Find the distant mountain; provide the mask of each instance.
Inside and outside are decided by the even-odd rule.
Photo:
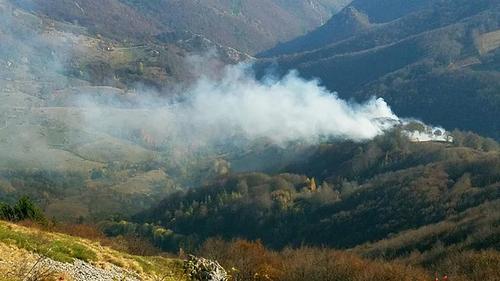
[[[355,0],[347,7],[334,16],[325,24],[317,29],[286,43],[279,44],[275,47],[262,53],[261,56],[273,56],[308,51],[351,37],[355,34],[373,27],[377,24],[385,23],[399,18],[416,10],[420,9],[429,5],[434,0],[418,0],[414,1],[394,0],[371,1],[363,0]]]
[[[349,37],[353,34],[360,31],[368,29],[371,27],[368,17],[353,6],[350,6],[336,15],[324,25],[317,29],[303,36],[286,43],[280,44],[277,47],[262,53],[261,56],[269,56],[287,53],[301,52],[307,50],[312,50],[334,42],[336,42]]]
[[[492,0],[469,1],[463,0],[415,1],[409,7],[397,4],[402,1],[372,1],[381,5],[368,5],[368,1],[356,1],[332,18],[328,23],[305,36],[281,45],[261,54],[261,59],[256,68],[262,75],[264,69],[268,72],[269,66],[280,75],[296,68],[306,78],[318,77],[328,89],[338,91],[343,98],[365,99],[373,95],[384,97],[398,114],[420,118],[427,122],[443,125],[451,129],[456,128],[474,131],[500,139],[500,96],[499,72],[500,52],[500,2]],[[384,8],[391,12],[392,16],[382,17]],[[392,3],[393,9],[383,7]]]
[[[26,0],[13,0],[21,6],[41,13],[58,20],[73,22],[78,22],[96,32],[119,39],[141,39],[149,35],[157,35],[164,32],[191,33],[201,35],[216,43],[229,46],[245,52],[254,53],[273,46],[278,42],[289,40],[321,25],[334,13],[350,2],[350,0],[296,0],[292,1],[276,0],[216,0],[206,1],[186,0],[182,1],[168,0],[107,0],[103,1],[87,0],[70,1],[66,0],[44,0],[40,1]]]

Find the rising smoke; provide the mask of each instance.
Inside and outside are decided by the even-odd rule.
[[[283,147],[291,143],[315,144],[325,139],[345,139],[357,141],[370,139],[393,127],[398,120],[384,100],[374,98],[364,104],[348,103],[323,87],[315,80],[307,81],[299,77],[296,72],[292,72],[280,80],[265,79],[261,81],[254,78],[250,70],[252,66],[245,64],[227,66],[216,76],[201,73],[196,81],[181,93],[174,95],[177,99],[159,99],[154,95],[141,93],[140,103],[135,108],[124,109],[125,105],[119,101],[106,101],[106,104],[100,104],[85,96],[79,103],[83,110],[87,126],[106,132],[143,130],[159,143],[167,142],[176,146],[191,145],[202,148],[224,143],[242,141],[246,143],[261,140]],[[198,58],[190,61],[205,61]]]
[[[24,26],[20,16],[6,16],[1,19],[0,37],[6,42],[0,49],[0,96],[4,113],[0,118],[0,153],[9,155],[10,163],[30,163],[29,156],[33,156],[42,166],[50,160],[53,166],[63,166],[79,159],[103,162],[124,159],[133,160],[134,155],[144,154],[142,148],[183,152],[196,152],[217,146],[220,152],[224,152],[224,147],[248,146],[256,141],[268,143],[284,148],[288,145],[297,143],[313,145],[326,140],[337,139],[361,141],[370,139],[401,123],[383,99],[374,98],[362,104],[342,100],[334,93],[321,86],[318,80],[303,80],[295,71],[280,79],[256,79],[251,70],[251,65],[244,63],[222,67],[213,56],[191,56],[186,60],[197,79],[187,87],[174,87],[167,96],[176,98],[162,98],[156,91],[142,89],[126,92],[117,89],[92,87],[87,82],[66,77],[68,70],[63,67],[75,56],[92,51],[80,46],[79,41],[82,36],[53,30],[47,31],[43,23],[32,26]],[[70,93],[62,102],[58,92]],[[3,8],[6,15],[15,14],[9,9]],[[13,137],[13,132],[21,132],[17,139]],[[16,155],[24,157],[22,162],[17,161]],[[95,92],[106,92],[97,98]],[[218,67],[211,67],[215,61]]]
[[[382,122],[386,120],[398,120],[382,99],[373,99],[364,104],[349,103],[338,98],[336,94],[329,91],[319,85],[318,80],[306,81],[293,72],[279,80],[264,80],[265,82],[256,80],[251,73],[247,64],[225,67],[220,78],[211,78],[202,75],[186,92],[185,99],[181,102],[169,105],[164,108],[173,119],[165,121],[171,127],[184,132],[184,128],[193,133],[191,138],[208,140],[241,137],[251,140],[266,139],[278,145],[285,145],[290,142],[316,143],[325,138],[336,138],[356,140],[366,140],[374,137],[390,127],[391,122]],[[175,128],[177,124],[181,124],[181,128]]]

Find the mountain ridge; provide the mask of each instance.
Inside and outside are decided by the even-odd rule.
[[[337,91],[340,96],[347,99],[365,100],[372,96],[378,96],[386,99],[398,115],[416,117],[430,123],[444,125],[449,129],[474,130],[479,133],[498,138],[498,122],[482,120],[493,120],[500,115],[497,98],[492,85],[487,83],[498,75],[498,69],[485,66],[495,64],[498,60],[498,46],[495,35],[500,28],[499,12],[500,8],[497,2],[487,0],[478,2],[473,5],[465,1],[441,1],[386,23],[377,24],[370,28],[353,34],[349,37],[333,43],[328,43],[315,49],[292,54],[284,53],[280,54],[277,49],[271,50],[275,56],[261,56],[256,67],[258,74],[263,75],[269,67],[278,77],[295,68],[307,79],[318,78],[330,91]],[[474,82],[476,92],[457,79],[456,84],[461,84],[463,88],[453,87],[454,82],[448,83],[454,74]],[[474,110],[485,99],[492,101],[485,105],[488,109],[483,116],[479,117]],[[406,86],[396,88],[386,84],[389,78],[407,82]],[[439,85],[444,91],[434,93],[440,98],[433,98],[429,88],[433,85]],[[456,117],[450,118],[438,113],[442,109]],[[412,103],[407,103],[408,98],[417,101],[419,107]],[[445,103],[453,105],[453,109],[447,109]],[[419,102],[419,92],[425,93]],[[458,96],[467,98],[468,102],[462,101]],[[464,116],[473,116],[468,120],[464,120]],[[483,52],[486,45],[489,52]],[[299,41],[308,39],[299,37]]]

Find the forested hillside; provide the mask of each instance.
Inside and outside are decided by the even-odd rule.
[[[310,157],[288,167],[279,174],[248,173],[225,176],[208,185],[172,194],[156,207],[135,216],[130,220],[108,221],[100,224],[104,232],[111,237],[134,234],[145,238],[164,250],[175,251],[179,249],[193,251],[220,260],[225,265],[246,269],[237,274],[276,274],[276,281],[284,274],[288,277],[282,280],[296,280],[294,269],[282,271],[278,263],[286,261],[286,266],[295,266],[297,256],[310,255],[312,259],[338,254],[340,259],[350,258],[343,254],[316,248],[323,246],[339,249],[352,249],[355,253],[371,259],[380,258],[433,271],[454,273],[455,278],[466,280],[495,280],[490,267],[480,272],[468,272],[463,266],[475,266],[488,260],[497,265],[499,243],[498,214],[500,190],[500,151],[497,142],[469,133],[454,132],[455,143],[411,142],[397,131],[364,143],[345,142],[319,145]],[[235,252],[244,253],[245,259],[240,262],[234,259]],[[313,260],[306,260],[296,270],[315,264]],[[320,274],[311,266],[309,274]],[[235,238],[261,242],[234,241]],[[330,272],[333,274],[356,274],[352,273]],[[267,251],[265,247],[277,250],[277,252]],[[414,279],[418,272],[411,272]]]
[[[308,78],[317,77],[328,89],[337,91],[341,97],[363,100],[371,96],[383,97],[393,108],[398,115],[418,117],[426,122],[442,125],[451,130],[455,128],[474,131],[498,139],[500,109],[498,95],[498,49],[497,32],[500,26],[498,1],[481,0],[473,2],[467,1],[414,1],[415,5],[395,5],[391,7],[405,7],[390,13],[378,6],[356,1],[331,19],[328,23],[307,35],[263,53],[263,58],[257,69],[269,73],[269,67],[280,75],[291,69],[298,69],[301,74]],[[381,14],[386,14],[389,18],[382,18]]]
[[[216,43],[228,46],[252,54],[270,47],[278,42],[289,40],[323,24],[330,16],[347,4],[350,0],[324,0],[302,1],[261,0],[253,1],[244,0],[186,1],[156,0],[152,1],[134,0],[117,0],[95,1],[91,0],[69,1],[59,1],[47,0],[41,1],[15,0],[19,6],[48,16],[57,20],[78,23],[92,31],[119,40],[144,41],[158,35],[171,38],[183,38],[187,35],[200,35]]]
[[[335,15],[322,26],[304,35],[287,42],[280,44],[273,48],[262,53],[261,55],[266,57],[310,51],[324,47],[330,44],[338,42],[383,24],[396,20],[414,12],[427,8],[435,1],[429,0],[418,0],[409,2],[401,0],[380,0],[376,1],[356,0],[350,3],[347,7]]]
[[[390,134],[362,144],[349,142],[319,146],[316,153],[306,161],[290,166],[281,174],[271,175],[260,173],[240,174],[222,178],[213,184],[171,195],[156,207],[135,217],[136,222],[148,222],[150,225],[111,224],[106,227],[110,234],[117,234],[123,231],[136,231],[150,238],[165,249],[175,249],[179,247],[192,247],[210,237],[261,239],[265,245],[275,248],[305,245],[325,245],[341,248],[351,247],[367,242],[380,240],[399,232],[441,222],[484,204],[484,208],[494,209],[499,195],[500,161],[498,146],[494,141],[480,138],[472,134],[461,134],[457,132],[456,136],[463,144],[450,145],[438,143],[410,143],[406,137]],[[496,242],[478,247],[495,247]],[[496,232],[492,232],[487,239],[495,239]],[[157,227],[165,228],[160,236]]]

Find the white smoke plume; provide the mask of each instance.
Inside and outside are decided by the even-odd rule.
[[[318,80],[303,80],[295,71],[280,79],[267,78],[259,80],[252,73],[250,64],[225,65],[213,55],[189,57],[187,61],[195,78],[190,85],[173,85],[164,95],[138,86],[135,90],[123,90],[110,87],[97,87],[89,82],[68,74],[80,70],[80,58],[96,59],[109,53],[99,54],[97,43],[84,33],[65,32],[45,24],[42,20],[32,22],[24,19],[34,15],[13,8],[0,0],[0,40],[0,106],[4,110],[0,115],[0,167],[24,166],[18,163],[34,163],[30,156],[41,162],[34,167],[84,167],[113,162],[146,162],[157,154],[167,151],[168,158],[186,158],[191,153],[217,155],[226,151],[245,151],[255,143],[271,144],[284,148],[289,144],[313,145],[330,139],[368,140],[401,123],[383,99],[374,98],[362,104],[342,100],[334,93],[321,86]]]
[[[233,138],[251,141],[263,139],[280,146],[293,142],[313,144],[325,139],[348,139],[357,141],[370,139],[392,127],[398,119],[383,99],[373,99],[364,104],[349,103],[337,97],[337,95],[320,86],[317,80],[306,81],[293,72],[280,80],[265,80],[265,82],[255,79],[249,70],[250,65],[240,64],[241,65],[226,66],[218,77],[203,75],[181,95],[182,99],[174,101],[162,101],[157,99],[146,103],[147,98],[143,96],[143,104],[157,104],[148,111],[143,111],[142,128],[168,139],[176,139],[183,143],[194,143],[205,145],[227,141]],[[129,115],[125,112],[121,121],[117,112],[109,113],[111,109],[87,102],[84,106],[88,109],[86,116],[89,124],[116,126],[118,121],[130,125]],[[113,116],[111,122],[106,122],[105,116]],[[164,104],[158,108],[158,103]]]
[[[383,119],[398,119],[382,99],[373,99],[364,104],[352,104],[338,98],[336,94],[331,92],[320,86],[317,81],[307,81],[300,78],[296,73],[292,72],[281,80],[262,82],[255,79],[246,70],[245,65],[227,66],[221,78],[216,80],[205,77],[201,78],[188,92],[187,100],[172,106],[168,109],[175,113],[176,123],[182,124],[187,120],[188,125],[203,134],[208,134],[214,136],[228,137],[234,134],[240,134],[249,139],[266,138],[277,144],[282,145],[288,142],[303,141],[310,143],[316,142],[325,137],[341,138],[356,140],[363,140],[372,138],[381,133],[388,128],[387,124],[379,121]]]

